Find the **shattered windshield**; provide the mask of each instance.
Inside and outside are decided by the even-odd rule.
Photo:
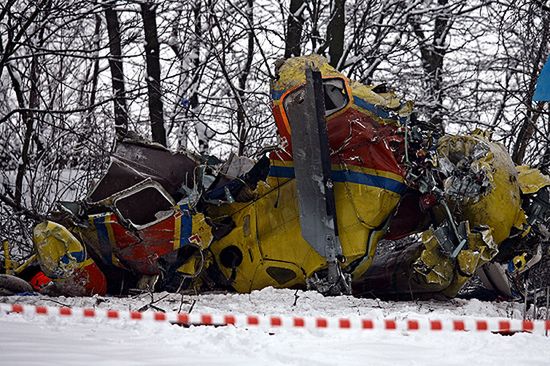
[[[323,82],[324,99],[325,109],[325,118],[344,108],[348,104],[349,98],[347,94],[344,81],[341,79],[336,78],[334,79],[324,79]],[[283,102],[285,111],[287,114],[289,109],[294,105],[303,103],[305,88],[302,86],[287,95]]]
[[[342,109],[347,105],[348,101],[348,96],[347,96],[344,82],[340,79],[329,79],[323,81],[324,96],[325,110],[325,116],[328,116]]]

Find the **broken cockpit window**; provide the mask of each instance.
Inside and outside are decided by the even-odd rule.
[[[344,108],[348,104],[349,100],[344,81],[338,78],[332,79],[323,79],[324,102],[325,106],[325,118]],[[303,85],[301,87],[293,91],[286,96],[283,102],[285,110],[288,114],[288,109],[297,104],[301,104],[303,102],[305,89]]]
[[[173,207],[175,204],[160,185],[150,180],[149,184],[144,184],[134,189],[129,189],[126,193],[121,195],[114,200],[114,206],[118,214],[123,220],[128,222],[138,229],[140,229],[154,224],[169,217],[174,214]]]
[[[174,214],[173,206],[184,199],[191,199],[190,195],[194,192],[196,171],[200,163],[198,158],[188,153],[174,153],[160,146],[132,141],[124,141],[118,143],[115,151],[111,157],[111,162],[106,173],[96,185],[86,199],[86,215],[114,211],[122,221],[139,230],[163,220]],[[79,212],[73,208],[69,212]]]
[[[323,81],[324,98],[325,106],[325,116],[328,116],[344,108],[348,103],[349,99],[347,95],[344,82],[340,79],[328,79]]]
[[[159,183],[173,200],[177,202],[186,196],[188,191],[194,188],[195,169],[200,165],[199,159],[189,153],[174,153],[160,146],[131,141],[118,142],[115,151],[111,157],[111,163],[106,173],[96,185],[86,199],[90,203],[101,201],[148,178]]]

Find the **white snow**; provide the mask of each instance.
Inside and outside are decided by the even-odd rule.
[[[470,364],[505,365],[548,365],[550,358],[550,337],[527,334],[517,334],[510,336],[480,333],[410,333],[383,331],[337,330],[302,330],[284,329],[270,330],[223,327],[194,326],[187,328],[173,325],[117,320],[86,319],[77,322],[73,319],[13,314],[0,314],[0,365],[205,365],[384,365],[466,365]],[[248,294],[213,294],[190,296],[163,293],[154,295],[154,306],[164,310],[219,314],[231,313],[238,314],[325,316],[343,317],[347,316],[408,318],[501,317],[519,318],[521,314],[521,303],[492,303],[470,300],[411,302],[389,302],[345,296],[326,298],[317,293],[288,290],[276,290],[270,288]],[[127,310],[136,310],[151,303],[151,294],[145,294],[130,298],[94,297],[88,298],[0,297],[0,302],[108,308]]]

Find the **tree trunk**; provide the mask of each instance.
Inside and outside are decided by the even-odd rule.
[[[544,151],[543,156],[539,165],[539,169],[545,174],[549,174],[550,172],[550,135],[548,135],[547,137],[546,135],[545,147]]]
[[[516,142],[513,149],[512,155],[512,159],[516,165],[520,165],[522,164],[528,145],[532,138],[535,132],[535,125],[537,121],[541,114],[545,102],[538,102],[533,110],[529,107],[530,102],[529,102],[528,106],[528,110],[522,124],[517,137]],[[530,101],[533,94],[526,98]]]
[[[105,15],[109,39],[109,48],[110,50],[109,65],[111,72],[112,87],[114,98],[115,130],[116,128],[117,139],[121,138],[126,135],[128,128],[128,112],[125,93],[125,89],[124,74],[122,58],[121,41],[120,26],[117,14],[113,8],[114,2],[104,5]]]
[[[200,77],[199,65],[200,61],[199,57],[200,53],[200,40],[202,28],[201,19],[201,1],[196,1],[193,11],[195,21],[194,36],[194,50],[195,56],[193,59],[194,75],[190,87],[193,88],[190,98],[190,103],[189,108],[186,114],[190,111],[192,117],[196,120],[198,119],[196,115],[198,111],[199,104],[198,91],[198,85]],[[204,129],[199,128],[197,124],[202,122],[195,121],[195,131],[198,138],[199,150],[201,154],[208,154],[210,153],[208,137],[206,130],[206,125]],[[182,136],[182,138],[187,138],[187,136]]]
[[[194,29],[193,38],[189,41],[191,44],[191,53],[187,56],[183,55],[180,42],[169,43],[180,63],[180,73],[178,89],[178,99],[175,104],[173,113],[170,118],[169,134],[176,124],[176,118],[182,109],[187,117],[179,122],[177,137],[177,149],[187,149],[188,134],[190,129],[189,122],[189,115],[195,119],[199,107],[198,84],[201,78],[200,63],[200,56],[202,24],[201,20],[202,8],[202,1],[197,0],[192,8],[194,23]],[[199,120],[194,125],[198,140],[199,146],[199,152],[202,154],[209,154],[209,141],[204,131],[205,129],[198,128]],[[176,40],[179,35],[178,24],[175,24],[172,31],[171,37]],[[181,10],[177,17],[181,17]],[[187,99],[189,93],[192,95]],[[188,64],[192,65],[191,69]]]
[[[148,103],[152,137],[153,142],[157,142],[164,146],[167,146],[166,135],[163,118],[163,103],[161,98],[160,65],[159,53],[160,49],[157,32],[156,15],[156,4],[149,2],[141,3],[141,12],[143,23],[145,38],[146,63],[147,75]]]
[[[90,109],[86,111],[86,124],[85,128],[89,128],[90,125],[94,116],[92,112],[93,105],[96,103],[96,99],[98,80],[100,68],[99,57],[97,57],[93,63],[93,69],[91,78],[92,84],[89,98],[87,102]],[[95,14],[95,26],[94,33],[95,41],[93,45],[94,50],[99,50],[100,46],[100,37],[101,21],[101,17],[99,14]]]
[[[301,52],[300,44],[304,20],[302,14],[304,10],[305,6],[305,0],[291,0],[290,5],[289,11],[289,15],[287,21],[287,32],[285,42],[285,58],[300,56]]]
[[[248,27],[249,25],[248,33],[247,56],[244,67],[239,77],[238,84],[238,96],[237,94],[238,102],[237,116],[238,132],[238,155],[242,156],[245,151],[248,129],[247,117],[244,108],[244,99],[247,80],[251,69],[254,53],[254,39],[253,16],[253,0],[247,0],[247,7]]]
[[[15,190],[14,201],[17,206],[24,206],[23,201],[23,186],[25,174],[30,163],[31,145],[35,127],[33,110],[38,109],[39,105],[39,93],[38,89],[39,73],[39,61],[37,55],[33,55],[31,61],[31,66],[29,78],[30,80],[29,101],[28,110],[23,113],[22,116],[25,127],[25,133],[24,135],[20,161],[17,170],[15,182]],[[22,89],[11,70],[9,68],[14,88],[19,95],[17,99],[21,107],[24,108],[24,101]],[[40,30],[40,39],[43,38],[44,29]]]
[[[321,54],[320,50],[317,49],[317,44],[323,42],[323,38],[320,35],[319,28],[320,8],[320,4],[322,0],[312,0],[310,4],[311,6],[311,36],[312,48],[316,53]]]
[[[344,65],[342,58],[344,51],[344,42],[345,20],[345,0],[334,0],[334,5],[329,23],[327,29],[327,37],[329,60],[330,65],[338,69]]]

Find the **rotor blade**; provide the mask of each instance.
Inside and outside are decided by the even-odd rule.
[[[285,107],[291,129],[291,136],[295,175],[300,212],[300,221],[303,238],[321,255],[331,262],[336,261],[336,256],[341,255],[341,248],[338,238],[334,195],[331,177],[331,168],[328,139],[325,117],[324,93],[321,73],[306,66],[306,83],[304,87],[296,92],[295,97],[289,100]]]

